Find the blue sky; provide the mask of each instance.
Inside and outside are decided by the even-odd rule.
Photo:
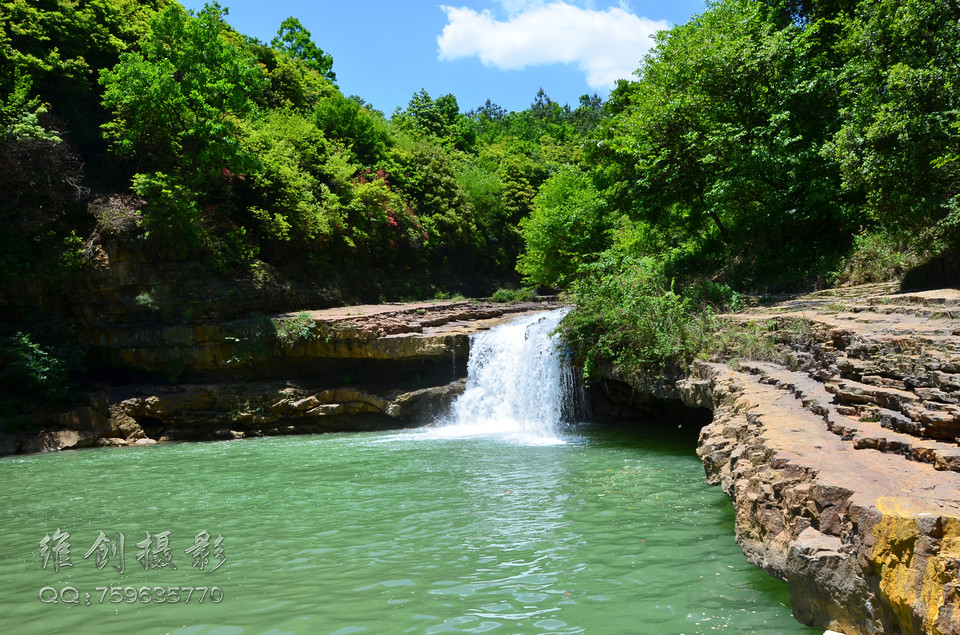
[[[476,108],[489,99],[510,111],[528,108],[541,86],[554,101],[576,105],[581,95],[598,93],[605,98],[616,77],[626,77],[637,68],[652,33],[686,21],[694,14],[704,11],[705,0],[440,0],[317,0],[220,0],[230,10],[226,20],[240,32],[268,42],[286,17],[297,17],[320,48],[333,56],[337,82],[343,94],[360,96],[388,116],[398,107],[405,107],[413,94],[423,88],[433,97],[453,93],[464,112]],[[202,9],[203,0],[180,0],[189,9]]]

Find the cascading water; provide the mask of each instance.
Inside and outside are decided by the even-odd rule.
[[[448,416],[435,431],[445,436],[502,436],[521,442],[542,444],[563,442],[558,436],[558,428],[562,423],[571,421],[578,411],[577,382],[569,362],[569,357],[557,336],[551,335],[569,308],[523,316],[511,322],[473,336],[471,341],[467,382],[464,393],[455,401]]]

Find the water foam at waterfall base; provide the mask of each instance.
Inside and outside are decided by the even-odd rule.
[[[433,438],[491,437],[526,445],[558,445],[566,442],[560,434],[564,424],[571,423],[576,414],[578,401],[577,382],[569,362],[569,355],[558,336],[552,334],[569,308],[521,316],[510,322],[472,336],[468,364],[468,375],[465,390],[452,405],[450,413],[424,432]]]

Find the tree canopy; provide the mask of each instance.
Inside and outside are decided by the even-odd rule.
[[[667,304],[631,299],[630,310],[666,310],[674,319],[706,303],[721,303],[727,289],[764,291],[823,285],[845,279],[853,262],[905,262],[898,254],[921,260],[955,256],[960,242],[960,93],[955,75],[960,39],[960,10],[949,0],[717,0],[686,22],[661,33],[632,78],[621,80],[606,99],[584,94],[577,104],[560,104],[533,86],[529,108],[510,112],[490,100],[468,111],[453,94],[432,95],[422,89],[388,117],[338,88],[332,60],[296,17],[285,19],[270,43],[244,36],[229,27],[227,9],[214,2],[193,13],[172,0],[0,1],[0,215],[10,230],[0,240],[0,259],[9,275],[38,275],[56,261],[91,221],[84,204],[89,191],[115,192],[136,202],[129,234],[164,258],[200,258],[214,270],[244,275],[265,262],[293,277],[333,280],[352,298],[426,294],[447,287],[481,294],[501,285],[528,284],[567,292],[590,311],[590,338],[569,332],[575,342],[599,341],[601,331],[643,321],[622,315],[624,279],[634,294],[662,294]],[[619,316],[604,327],[605,311]],[[873,277],[892,275],[875,267]]]

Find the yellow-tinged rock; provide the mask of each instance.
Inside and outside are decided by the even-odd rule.
[[[936,515],[932,512],[918,512],[915,502],[901,498],[881,497],[876,506],[883,516],[872,531],[876,541],[870,560],[880,579],[880,589],[902,624],[915,623],[917,616],[922,616],[921,632],[943,634],[960,632],[960,625],[954,619],[958,611],[956,589],[960,551],[960,519]],[[944,624],[952,625],[946,630]]]

